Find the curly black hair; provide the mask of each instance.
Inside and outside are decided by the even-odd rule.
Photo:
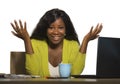
[[[79,44],[78,36],[76,32],[72,22],[71,22],[70,18],[66,12],[57,8],[53,9],[52,9],[46,12],[41,18],[36,26],[36,27],[32,33],[31,37],[29,38],[34,39],[43,40],[47,40],[47,29],[49,28],[50,24],[54,22],[56,19],[61,18],[62,18],[63,22],[64,21],[66,29],[66,30],[65,34],[66,32],[65,39],[70,40],[74,40],[78,42]]]

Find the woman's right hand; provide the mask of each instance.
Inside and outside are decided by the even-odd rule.
[[[13,35],[14,35],[19,38],[23,39],[24,41],[28,39],[29,37],[29,35],[26,29],[26,22],[24,22],[24,25],[23,25],[21,20],[20,19],[18,23],[15,19],[13,24],[12,22],[11,25],[13,27],[14,31],[12,31]]]
[[[13,35],[15,35],[15,36],[24,40],[24,43],[25,43],[25,50],[26,50],[26,53],[32,54],[33,53],[33,48],[32,47],[31,41],[28,33],[26,29],[26,22],[24,22],[24,25],[23,25],[21,20],[20,19],[18,24],[16,20],[14,20],[14,23],[11,23],[11,25],[13,27],[14,31],[12,31]],[[14,31],[15,31],[15,32]]]

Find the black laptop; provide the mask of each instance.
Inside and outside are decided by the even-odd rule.
[[[120,38],[110,37],[99,37],[98,39],[97,54],[97,61],[96,65],[97,63],[96,70],[96,75],[73,75],[73,77],[80,78],[120,78]]]

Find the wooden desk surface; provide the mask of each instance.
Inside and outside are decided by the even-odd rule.
[[[63,79],[48,79],[38,78],[34,78],[20,79],[5,79],[1,78],[0,80],[0,84],[120,84],[120,78],[116,79],[115,78],[109,79],[95,79],[91,78],[93,79],[87,78],[77,78]]]

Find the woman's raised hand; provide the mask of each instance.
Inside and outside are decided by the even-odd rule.
[[[98,35],[101,31],[103,27],[102,24],[97,24],[97,25],[93,31],[93,25],[90,30],[87,34],[86,33],[85,39],[88,41],[96,39],[99,35]]]
[[[83,40],[80,48],[80,52],[82,53],[86,53],[87,47],[89,41],[92,40],[96,39],[99,35],[99,34],[101,31],[103,27],[102,24],[97,24],[97,25],[93,31],[93,25],[90,30],[85,36]]]
[[[15,35],[15,36],[24,40],[25,45],[25,49],[26,53],[32,54],[33,52],[32,46],[29,35],[26,29],[26,22],[24,22],[24,25],[23,25],[21,20],[20,19],[18,23],[15,19],[13,24],[12,22],[11,25],[13,27],[14,31],[11,32]]]
[[[24,22],[24,25],[23,25],[21,20],[20,19],[18,23],[15,19],[13,24],[12,22],[11,25],[13,27],[14,31],[12,31],[13,35],[15,35],[15,36],[24,40],[27,40],[29,37],[29,35],[26,29],[26,22]]]

